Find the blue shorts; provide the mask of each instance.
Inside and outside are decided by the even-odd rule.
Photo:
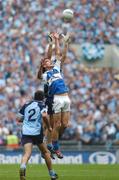
[[[54,114],[53,107],[53,97],[48,97],[47,96],[46,101],[45,103],[48,108],[48,114],[50,115]]]
[[[44,138],[43,133],[43,129],[42,129],[40,134],[38,135],[22,135],[21,142],[21,143],[23,146],[28,143],[32,143],[34,145],[38,145],[43,143],[43,136]]]

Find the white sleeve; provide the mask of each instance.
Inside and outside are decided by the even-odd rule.
[[[47,73],[43,73],[42,76],[43,81],[46,82],[47,80]]]
[[[42,115],[45,111],[47,114],[47,108],[43,108],[41,111],[41,113]]]
[[[60,73],[61,61],[60,60],[56,60],[55,65],[54,63],[54,68],[58,70]]]

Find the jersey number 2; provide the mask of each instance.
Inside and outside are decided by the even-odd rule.
[[[36,113],[35,109],[31,109],[27,112],[29,113],[28,121],[35,121],[36,120],[35,117],[35,113]]]

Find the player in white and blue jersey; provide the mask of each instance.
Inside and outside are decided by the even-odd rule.
[[[68,126],[68,122],[70,118],[70,100],[68,94],[68,89],[64,81],[64,79],[61,72],[61,60],[63,59],[61,53],[60,55],[59,46],[59,34],[55,33],[53,34],[55,41],[55,51],[56,59],[54,64],[52,63],[50,58],[48,57],[44,58],[44,59],[42,62],[42,68],[46,69],[44,70],[46,71],[42,74],[42,78],[47,85],[48,83],[48,93],[49,97],[53,97],[53,118],[54,122],[53,127],[54,125],[53,132],[54,130],[53,137],[53,144],[55,152],[59,158],[63,158],[63,156],[59,149],[59,142],[58,144],[59,136],[60,131],[62,135],[64,129]]]
[[[32,151],[33,145],[37,145],[39,149],[43,155],[44,159],[45,159],[51,180],[55,180],[59,177],[57,175],[52,168],[52,166],[50,154],[47,148],[43,142],[43,129],[42,125],[44,120],[46,125],[49,131],[52,131],[52,129],[50,126],[47,116],[47,110],[45,106],[43,101],[44,97],[44,95],[43,91],[36,91],[34,95],[34,99],[30,101],[30,102],[23,105],[19,112],[19,116],[18,120],[23,122],[22,131],[22,135],[21,142],[24,148],[24,153],[22,157],[20,169],[20,180],[25,180],[26,178],[25,173],[26,175],[26,166],[31,155]]]

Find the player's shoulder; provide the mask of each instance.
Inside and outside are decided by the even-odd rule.
[[[55,59],[54,62],[54,68],[52,69],[56,69],[60,70],[61,66],[61,61],[57,59]]]
[[[34,101],[26,101],[25,103],[26,105],[31,103],[32,102]]]
[[[26,101],[24,105],[23,104],[22,109],[24,109],[30,105],[33,101]]]
[[[53,65],[55,65],[57,63],[61,64],[61,62],[59,58],[55,58],[53,61]]]
[[[30,105],[33,101],[33,100],[29,101],[26,101],[24,105],[26,106]]]
[[[35,101],[39,104],[38,105],[42,107],[43,106],[45,106],[45,102],[43,101]]]

